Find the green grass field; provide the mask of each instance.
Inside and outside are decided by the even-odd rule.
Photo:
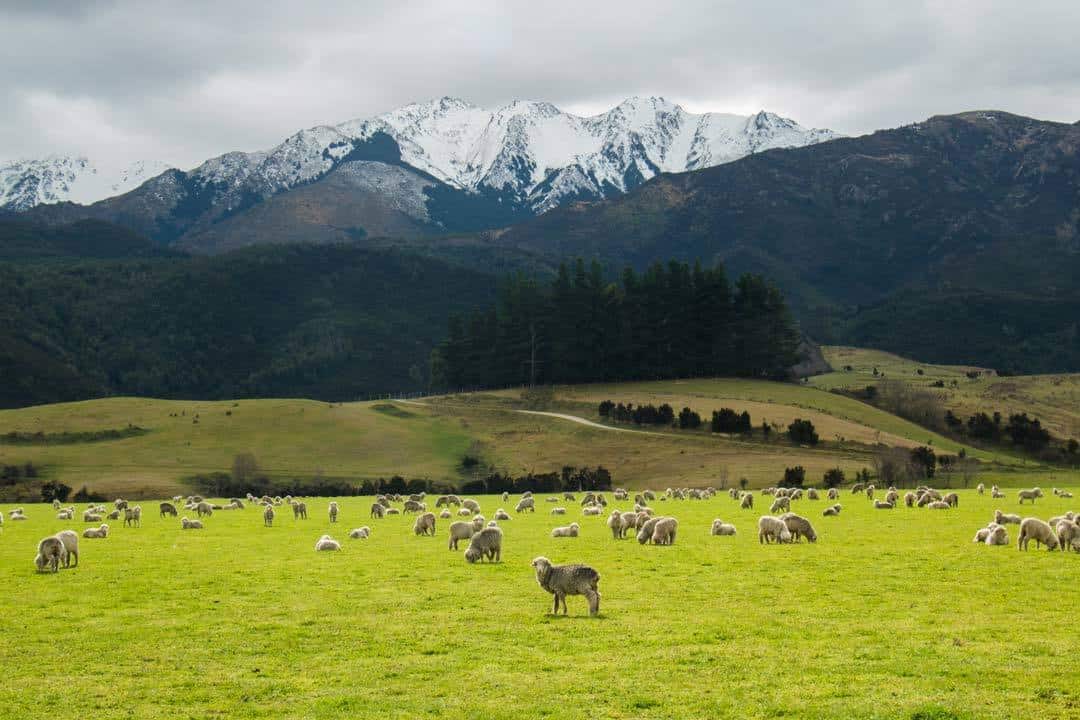
[[[415,537],[408,517],[368,520],[369,498],[343,498],[340,523],[328,523],[325,498],[309,500],[311,519],[297,522],[282,512],[273,528],[263,528],[259,509],[214,513],[202,531],[181,531],[176,519],[160,520],[151,501],[141,529],[125,528],[117,521],[107,540],[81,540],[81,566],[55,574],[35,574],[32,561],[39,538],[82,522],[55,521],[51,506],[25,505],[28,522],[6,521],[0,534],[0,578],[3,583],[0,704],[5,718],[207,717],[758,718],[1062,718],[1074,716],[1080,692],[1074,593],[1080,555],[1016,550],[1013,525],[1009,547],[989,548],[970,541],[996,508],[1045,517],[1077,506],[1050,496],[1033,508],[963,490],[959,510],[873,510],[865,498],[844,492],[840,517],[820,518],[824,501],[797,500],[794,509],[810,518],[820,533],[818,544],[759,546],[754,523],[767,508],[743,511],[724,493],[710,500],[654,502],[659,512],[680,519],[677,544],[658,548],[612,539],[603,518],[583,517],[573,503],[566,518],[553,518],[542,500],[537,513],[505,520],[503,563],[471,566],[446,546],[447,521],[439,520],[436,538]],[[529,561],[541,553],[556,562],[585,561],[601,572],[602,615],[589,619],[583,598],[570,598],[569,618],[550,617],[551,598],[536,585]],[[738,536],[713,539],[707,531],[715,516],[736,524]],[[575,520],[583,525],[579,539],[551,539],[550,528]],[[315,553],[314,541],[326,531],[344,543],[341,553]],[[367,541],[348,540],[348,529],[367,524],[374,532]],[[495,497],[481,497],[485,515],[505,504]]]

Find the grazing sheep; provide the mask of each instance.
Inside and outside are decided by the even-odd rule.
[[[470,516],[474,514],[470,509],[463,507],[457,511],[457,515],[461,517],[466,517]]]
[[[815,543],[817,539],[817,533],[806,518],[790,512],[785,514],[780,518],[785,524],[792,535],[793,541],[797,542],[804,537],[811,543]]]
[[[780,497],[776,497],[770,508],[770,513],[776,513],[782,510],[790,510],[790,499],[784,495]]]
[[[1045,544],[1050,552],[1058,548],[1058,538],[1049,524],[1042,520],[1037,518],[1028,517],[1023,519],[1020,525],[1018,544],[1018,549],[1026,551],[1030,540],[1034,539],[1038,547]]]
[[[440,512],[439,517],[441,519],[449,519],[453,516],[448,509],[445,508]]]
[[[651,542],[656,524],[663,518],[661,517],[654,517],[644,516],[648,518],[640,525],[637,539],[640,544],[646,544]]]
[[[750,493],[746,493],[742,498],[740,504],[740,509],[753,509],[753,495]]]
[[[551,515],[566,515],[566,507],[556,507],[551,509]]]
[[[266,505],[263,514],[265,527],[272,527],[275,516],[275,511],[273,505]]]
[[[980,482],[976,487],[977,493],[982,496],[985,492],[985,484]]]
[[[989,546],[1007,546],[1009,542],[1007,530],[1004,526],[996,524],[990,525],[990,532],[984,543]]]
[[[109,527],[107,524],[103,524],[98,528],[89,528],[83,531],[83,538],[101,539],[106,538],[108,533]]]
[[[187,517],[181,518],[181,529],[203,529],[203,523],[199,520],[189,520]]]
[[[1080,539],[1080,526],[1070,520],[1064,519],[1058,522],[1054,527],[1061,547],[1063,551],[1067,551],[1070,547],[1074,547]]]
[[[354,529],[349,532],[349,537],[353,539],[365,539],[369,537],[371,532],[369,526],[364,526],[359,528]]]
[[[511,520],[511,516],[503,509],[499,507],[493,516],[495,520],[500,521],[507,521]]]
[[[732,536],[736,534],[736,530],[734,525],[725,523],[720,519],[714,519],[711,527],[710,534],[713,536]]]
[[[372,504],[371,508],[370,517],[380,519],[384,517],[386,512],[386,506],[378,502]]]
[[[72,559],[74,559],[74,565],[78,565],[79,552],[78,545],[78,534],[72,530],[64,530],[57,533],[56,536],[62,543],[65,549],[65,555],[63,559],[64,567],[70,567]]]
[[[431,512],[426,512],[417,517],[414,523],[414,533],[417,535],[429,535],[434,536],[436,533],[436,516]]]
[[[83,522],[92,522],[97,523],[101,522],[103,516],[99,514],[94,513],[86,509],[83,514]],[[19,516],[13,516],[12,519],[18,519]]]
[[[208,516],[212,516],[213,512],[212,505],[204,501],[199,501],[196,505],[195,509],[198,516],[201,517],[204,515]]]
[[[498,528],[485,528],[472,535],[469,545],[463,554],[467,562],[474,563],[486,558],[490,561],[501,561],[502,530]]]
[[[758,522],[759,534],[759,543],[768,544],[774,541],[781,543],[788,543],[792,542],[792,535],[786,523],[780,518],[767,515],[760,517]]]
[[[55,536],[50,536],[39,541],[35,563],[38,572],[44,572],[47,567],[54,573],[58,572],[60,563],[66,560],[66,551],[63,542]]]
[[[531,512],[535,512],[535,505],[533,497],[523,497],[517,504],[514,511],[519,514],[527,510]]]
[[[885,500],[887,502],[894,506],[895,506],[899,499],[899,493],[894,489],[890,489],[887,493]]]
[[[453,523],[449,527],[449,536],[448,549],[453,550],[457,550],[459,540],[470,540],[476,530],[471,522],[458,521]]]
[[[474,513],[479,513],[481,509],[479,504],[477,501],[470,499],[466,499],[461,502],[461,506],[468,509]]]
[[[839,497],[839,490],[835,487],[828,490],[827,496],[829,500],[837,500]]]
[[[866,486],[862,483],[857,483],[852,486],[851,490],[851,494],[858,494],[864,491]]]
[[[1020,516],[1015,514],[1008,514],[1002,513],[1000,509],[995,511],[994,520],[997,523],[1002,525],[1011,523],[1015,524],[1019,524],[1023,521]]]
[[[675,541],[678,525],[677,519],[670,517],[661,517],[654,527],[651,540],[653,545],[673,545]]]
[[[507,502],[509,498],[509,492],[505,491],[502,494],[502,502]]]
[[[130,527],[141,527],[141,506],[136,506],[132,508],[125,508],[125,526]]]
[[[400,511],[396,508],[390,507],[385,509],[385,515],[399,515]]]
[[[819,500],[819,493],[815,488],[811,488],[806,491],[806,496],[808,500]]]
[[[328,535],[322,535],[317,541],[315,545],[315,551],[341,551],[341,544]]]
[[[1023,504],[1024,500],[1029,500],[1033,505],[1037,498],[1045,497],[1044,496],[1040,488],[1036,487],[1029,490],[1022,490],[1018,491],[1019,504]]]
[[[113,510],[106,515],[106,518],[110,520],[118,520],[120,517],[120,510]]]
[[[561,602],[564,614],[568,614],[566,603],[566,595],[583,595],[587,599],[590,616],[598,615],[601,596],[598,590],[599,574],[595,569],[583,564],[554,565],[546,558],[541,556],[534,559],[531,563],[535,570],[538,584],[546,591],[554,596],[553,614],[557,614]]]
[[[916,497],[915,493],[908,491],[904,496],[904,501],[906,506],[910,508],[914,506],[916,501]]]
[[[336,523],[339,512],[339,507],[337,501],[330,501],[328,508],[329,521],[332,523]],[[406,508],[408,508],[408,503],[406,503]]]
[[[167,502],[163,502],[159,504],[159,516],[164,519],[167,515],[175,517],[178,515],[177,509],[173,503]]]
[[[836,504],[825,509],[821,514],[825,517],[834,516],[838,516],[842,507],[838,504]]]
[[[301,501],[293,501],[291,505],[294,513],[294,520],[303,519],[307,520],[307,510],[306,503]],[[383,508],[380,504],[378,507]]]
[[[579,523],[573,522],[568,526],[556,527],[551,532],[551,537],[555,538],[570,537],[578,537],[579,533]]]
[[[958,508],[959,498],[958,493],[952,492],[944,495],[942,501],[946,502],[949,506],[953,508]]]
[[[891,502],[880,500],[874,500],[874,509],[887,509],[889,510],[894,509],[895,505]]]
[[[73,520],[73,513],[69,510],[65,509],[57,513],[56,519],[61,520]],[[0,523],[2,523],[2,519],[0,519]]]

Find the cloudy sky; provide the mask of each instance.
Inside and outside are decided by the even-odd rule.
[[[228,150],[269,148],[299,128],[373,115],[412,101],[450,95],[491,107],[516,99],[546,100],[583,115],[601,112],[630,95],[661,95],[693,111],[753,112],[765,108],[810,125],[855,134],[962,110],[992,108],[1068,123],[1080,119],[1080,1],[957,0],[937,2],[728,2],[596,0],[492,1],[369,0],[232,2],[228,0],[0,0],[0,104],[0,159],[31,157],[52,152],[82,152],[94,158],[156,158],[185,168]]]

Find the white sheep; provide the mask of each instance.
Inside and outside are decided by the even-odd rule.
[[[1023,504],[1024,500],[1029,500],[1032,505],[1038,497],[1039,498],[1044,497],[1043,493],[1040,488],[1036,487],[1029,490],[1019,490],[1018,493],[1019,504]]]
[[[203,523],[199,520],[191,520],[186,517],[181,517],[181,529],[203,529]]]
[[[767,515],[760,517],[758,522],[759,534],[759,543],[768,544],[774,541],[781,543],[788,543],[792,542],[792,535],[787,525],[781,518]]]
[[[329,519],[331,523],[336,523],[339,512],[339,507],[337,501],[330,501],[328,508]]]
[[[335,540],[328,535],[322,535],[317,541],[315,545],[315,551],[337,551],[341,550],[341,545]]]
[[[797,542],[804,537],[811,543],[815,543],[817,539],[816,532],[807,518],[789,512],[779,518],[784,522],[792,536],[793,540]]]
[[[66,560],[66,551],[63,542],[55,536],[50,536],[40,540],[37,550],[37,554],[35,558],[35,564],[38,572],[44,572],[48,567],[54,573],[58,572],[59,568],[61,562]]]
[[[533,497],[522,497],[517,504],[515,508],[515,513],[521,513],[527,510],[531,512],[535,512],[535,503]]]
[[[510,521],[511,517],[504,509],[500,508],[496,510],[494,515],[494,519],[498,521]]]
[[[1005,514],[999,509],[995,511],[994,521],[997,523],[1002,525],[1011,523],[1014,524],[1019,524],[1023,521],[1020,516],[1015,514]]]
[[[448,509],[445,508],[440,512],[439,517],[441,519],[449,519],[453,516]]]
[[[572,537],[578,537],[579,533],[579,523],[573,522],[568,526],[556,527],[551,532],[551,537],[555,538]]]
[[[598,590],[599,574],[594,568],[580,564],[554,565],[546,558],[541,556],[534,559],[531,563],[535,570],[538,584],[545,590],[554,596],[553,614],[557,614],[561,603],[565,615],[567,614],[566,595],[584,595],[588,602],[590,615],[596,616],[599,611],[600,594]]]
[[[985,492],[985,484],[980,482],[976,487],[977,493],[982,496]]]
[[[73,513],[66,509],[57,513],[56,518],[58,520],[73,520]]]
[[[658,519],[654,527],[651,542],[655,545],[673,545],[676,538],[678,523],[677,519],[672,517],[663,517]]]
[[[1009,542],[1007,529],[1003,526],[995,523],[990,526],[990,532],[984,542],[989,546],[1007,546]]]
[[[566,515],[566,507],[556,507],[551,509],[551,515]]]
[[[1053,526],[1056,532],[1061,549],[1066,552],[1069,548],[1075,547],[1080,540],[1080,526],[1068,519],[1062,519]]]
[[[776,513],[782,510],[786,511],[790,509],[790,499],[785,496],[777,496],[775,499],[770,508],[770,513]]]
[[[83,538],[98,539],[102,539],[107,537],[109,527],[107,524],[103,524],[98,528],[89,528],[83,531]]]
[[[841,504],[835,504],[835,505],[825,508],[822,513],[823,517],[837,516],[840,514],[841,508]]]
[[[754,501],[752,493],[745,493],[742,497],[740,504],[740,509],[753,509],[753,505]]]
[[[459,521],[452,523],[449,527],[449,534],[448,549],[453,550],[458,550],[458,541],[465,540],[470,540],[473,534],[477,531],[471,522]]]
[[[74,559],[74,563],[77,567],[79,558],[78,535],[74,530],[64,530],[57,533],[56,536],[62,543],[65,549],[65,556],[63,560],[64,567],[70,567],[72,559]]]
[[[125,526],[130,527],[141,527],[141,506],[136,506],[134,507],[125,507],[124,511],[125,513]]]
[[[734,525],[725,523],[720,519],[714,519],[711,527],[710,534],[713,536],[732,536],[736,534],[736,529]]]
[[[997,499],[1001,499],[1005,497],[1005,494],[1001,491],[997,485],[994,485],[991,490],[991,494],[992,498]]]
[[[502,531],[498,528],[486,528],[473,534],[469,545],[465,551],[464,556],[467,562],[472,563],[486,559],[497,562],[501,560]]]
[[[369,526],[364,526],[362,527],[353,529],[349,533],[349,537],[353,539],[365,539],[369,537],[371,532]]]
[[[1017,549],[1027,551],[1030,540],[1034,539],[1038,547],[1045,544],[1050,552],[1057,549],[1059,543],[1056,535],[1050,525],[1041,519],[1029,517],[1023,519],[1020,526]]]
[[[895,505],[891,502],[880,500],[874,500],[874,509],[885,509],[889,510],[894,509]]]
[[[275,511],[273,505],[266,505],[263,512],[264,522],[264,527],[272,527],[275,516]]]
[[[436,516],[431,512],[426,512],[416,517],[414,524],[414,533],[417,535],[428,535],[435,536],[436,532]]]
[[[89,510],[85,510],[83,514],[83,521],[86,522],[100,523],[103,518],[101,514],[94,513]]]

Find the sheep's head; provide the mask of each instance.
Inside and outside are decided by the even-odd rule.
[[[474,563],[481,558],[481,552],[477,549],[473,547],[470,547],[465,550],[464,555],[466,561],[470,563]]]

